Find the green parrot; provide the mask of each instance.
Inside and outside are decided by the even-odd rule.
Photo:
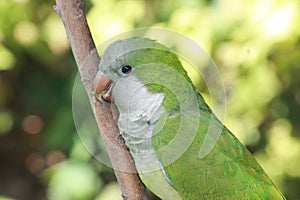
[[[227,200],[285,199],[269,177],[251,154],[238,140],[218,119],[205,102],[203,98],[191,81],[176,54],[165,46],[153,40],[139,37],[133,37],[114,42],[105,50],[99,66],[100,70],[95,79],[95,92],[97,98],[112,102],[117,106],[119,113],[118,125],[121,135],[130,151],[135,163],[140,178],[147,188],[162,199],[179,200],[202,200],[229,199]],[[214,146],[204,155],[200,148],[205,148],[205,141],[209,141]]]

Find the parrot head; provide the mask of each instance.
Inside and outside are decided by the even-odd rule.
[[[107,48],[102,57],[99,67],[100,71],[96,76],[94,85],[96,96],[99,100],[103,99],[107,101],[114,101],[120,112],[128,107],[129,100],[131,106],[135,105],[139,106],[146,98],[146,90],[157,94],[162,92],[166,109],[172,111],[180,109],[175,96],[167,87],[161,86],[164,84],[155,84],[154,82],[159,79],[169,80],[170,83],[177,81],[171,80],[177,77],[172,75],[172,73],[178,73],[186,79],[190,84],[191,82],[176,55],[170,49],[155,41],[147,38],[134,37],[114,42]],[[159,101],[155,103],[161,103],[161,98],[156,97],[152,101]],[[162,70],[167,68],[169,70]]]

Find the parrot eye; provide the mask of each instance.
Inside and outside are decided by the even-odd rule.
[[[119,68],[118,72],[120,75],[124,75],[128,74],[133,70],[132,66],[128,65],[122,65],[120,69]]]

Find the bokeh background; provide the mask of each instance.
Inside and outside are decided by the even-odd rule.
[[[87,17],[96,45],[117,34],[140,27],[166,27],[187,35],[202,45],[218,66],[224,81],[227,93],[227,112],[225,123],[255,156],[288,199],[293,200],[300,200],[300,4],[299,0],[255,0],[251,1],[233,0],[93,0],[85,2]],[[106,200],[121,199],[120,192],[112,170],[99,162],[88,153],[81,143],[75,129],[72,113],[72,87],[77,72],[75,62],[61,21],[53,9],[54,1],[26,0],[0,0],[0,7],[0,199],[37,200],[45,199],[56,200]]]

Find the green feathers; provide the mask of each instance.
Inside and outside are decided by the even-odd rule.
[[[253,157],[240,143],[231,133],[228,129],[224,128],[221,135],[213,149],[205,158],[198,158],[200,146],[203,142],[208,127],[210,123],[210,113],[201,112],[199,123],[199,128],[193,142],[180,158],[164,168],[167,175],[173,184],[175,189],[180,193],[183,199],[237,199],[235,200],[244,199],[283,199],[283,197],[266,174]],[[165,128],[161,130],[161,134],[156,134],[153,138],[153,145],[157,151],[169,143],[176,135],[177,128],[180,123],[180,116],[173,118],[169,118],[165,124]],[[159,160],[163,163],[167,163],[169,155],[163,152],[157,155]]]

